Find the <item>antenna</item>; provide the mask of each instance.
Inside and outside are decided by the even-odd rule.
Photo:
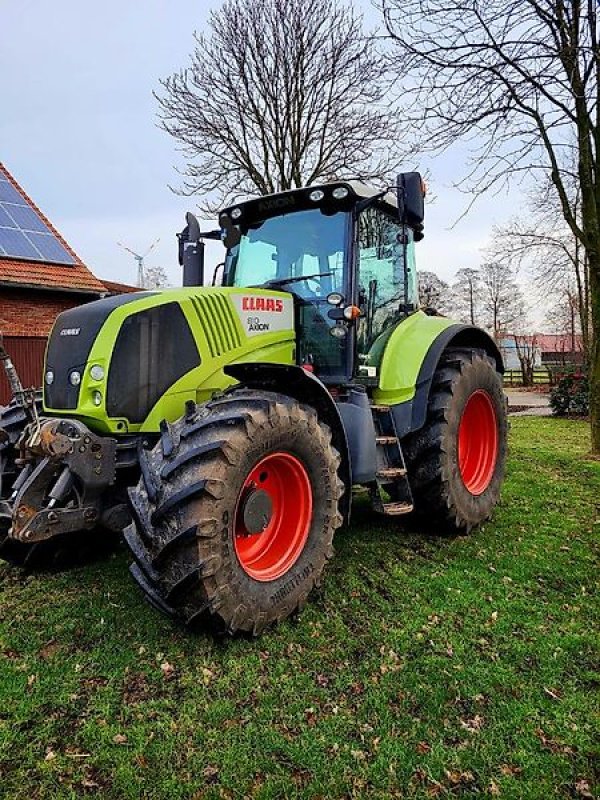
[[[139,288],[143,288],[145,283],[145,278],[144,259],[152,250],[160,240],[160,238],[153,242],[143,255],[137,253],[127,246],[118,241],[116,244],[131,254],[134,258],[137,264],[137,285]]]

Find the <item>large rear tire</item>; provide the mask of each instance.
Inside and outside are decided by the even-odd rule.
[[[185,417],[170,426],[163,425],[161,441],[142,458],[142,479],[130,492],[134,521],[124,533],[135,559],[131,571],[152,604],[189,625],[209,626],[218,633],[260,633],[267,625],[280,621],[302,607],[333,553],[332,536],[343,520],[338,507],[344,487],[337,474],[340,457],[331,445],[331,431],[318,420],[315,410],[281,394],[237,389],[202,406],[188,409]]]
[[[434,375],[429,397],[426,422],[422,429],[407,437],[402,443],[415,504],[415,516],[432,525],[435,532],[467,532],[490,516],[499,499],[504,474],[507,449],[507,413],[501,378],[494,361],[484,351],[450,347],[444,354]]]

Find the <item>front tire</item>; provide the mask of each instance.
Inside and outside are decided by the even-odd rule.
[[[488,518],[499,500],[507,453],[507,413],[501,378],[494,361],[483,351],[450,347],[443,355],[434,375],[429,397],[426,422],[422,429],[407,437],[402,443],[415,504],[415,514],[423,521],[431,524],[436,532],[467,532]]]
[[[189,625],[208,625],[218,633],[246,632],[257,635],[268,625],[283,619],[302,607],[333,553],[332,538],[342,521],[339,506],[343,485],[338,476],[339,454],[331,447],[331,431],[318,420],[315,410],[281,394],[238,389],[197,408],[190,408],[183,419],[169,426],[164,425],[161,440],[145,457],[139,486],[129,492],[135,519],[124,534],[136,560],[131,571],[151,602]]]

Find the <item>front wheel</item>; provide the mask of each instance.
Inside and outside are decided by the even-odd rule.
[[[429,398],[426,422],[423,428],[406,438],[402,443],[408,469],[408,474],[415,502],[415,512],[423,521],[431,523],[435,532],[466,532],[489,517],[499,500],[507,452],[507,413],[501,378],[492,359],[484,351],[450,347],[444,354],[434,375]]]
[[[248,632],[257,635],[268,624],[282,620],[303,605],[332,554],[333,531],[343,523],[339,508],[343,486],[337,474],[340,458],[331,445],[330,429],[318,420],[315,410],[281,394],[237,389],[188,413],[173,426],[164,426],[161,441],[145,456],[140,483],[130,494],[135,521],[124,534],[136,560],[131,571],[153,604],[189,624],[207,624],[220,633]]]

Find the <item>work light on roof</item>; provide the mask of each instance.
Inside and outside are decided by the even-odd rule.
[[[231,211],[231,218],[235,220],[239,219],[242,216],[242,212],[241,208],[237,207]]]
[[[348,188],[341,186],[335,188],[332,193],[333,198],[339,200],[343,199],[347,197],[349,193]]]
[[[316,203],[321,201],[324,197],[324,193],[321,189],[317,189],[310,192],[309,197],[311,201]]]

